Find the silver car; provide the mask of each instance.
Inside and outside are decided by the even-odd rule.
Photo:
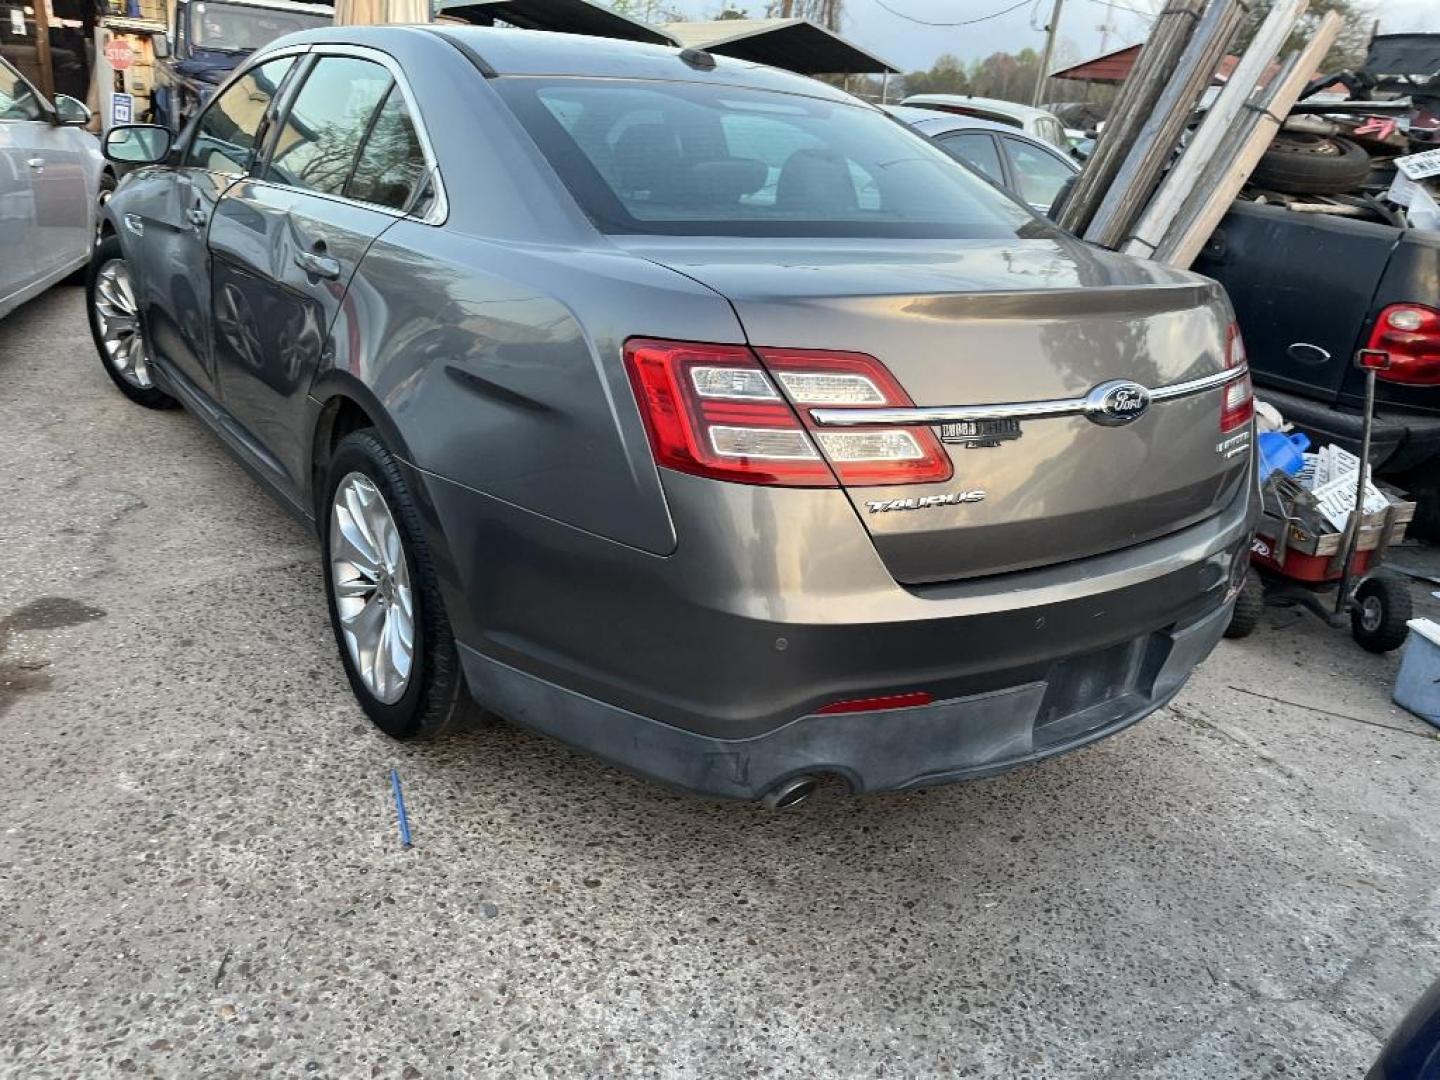
[[[248,62],[174,145],[161,127],[115,128],[106,153],[137,167],[111,201],[90,276],[91,324],[107,371],[123,393],[144,406],[187,405],[318,538],[339,657],[365,713],[393,737],[435,736],[451,725],[462,698],[687,791],[792,806],[828,774],[865,793],[976,777],[1081,746],[1130,725],[1171,698],[1223,633],[1245,568],[1254,491],[1248,370],[1226,298],[1211,281],[1081,245],[879,111],[816,81],[704,53],[523,31],[438,26],[327,29],[281,39]]]
[[[91,116],[84,104],[61,94],[53,106],[9,63],[0,58],[0,317],[88,263],[96,226],[98,203],[103,192],[113,188],[113,173],[102,158],[98,141],[83,128]]]

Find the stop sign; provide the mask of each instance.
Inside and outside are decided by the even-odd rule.
[[[122,71],[133,65],[135,54],[128,42],[121,39],[114,39],[105,47],[104,54],[112,69]]]

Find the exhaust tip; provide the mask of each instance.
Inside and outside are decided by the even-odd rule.
[[[815,793],[819,786],[819,779],[814,776],[806,775],[789,779],[776,786],[761,801],[766,810],[781,811],[792,809],[807,801]]]

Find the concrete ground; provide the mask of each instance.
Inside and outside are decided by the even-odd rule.
[[[829,795],[788,816],[682,798],[508,726],[480,727],[433,746],[399,746],[370,729],[346,689],[327,624],[316,547],[188,415],[134,408],[108,385],[88,341],[80,290],[64,287],[0,321],[0,881],[0,1073],[16,1076],[468,1076],[495,1075],[1155,1077],[1359,1076],[1405,1008],[1436,975],[1440,951],[1440,809],[1435,732],[1387,702],[1398,659],[1372,657],[1307,616],[1273,609],[1253,639],[1222,645],[1173,705],[1125,734],[1074,755],[983,782],[861,801]],[[387,780],[393,766],[404,776],[416,846],[401,849]]]

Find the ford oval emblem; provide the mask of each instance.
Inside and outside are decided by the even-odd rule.
[[[1091,390],[1085,400],[1085,415],[1090,421],[1103,426],[1121,426],[1135,421],[1147,411],[1150,403],[1150,392],[1143,385],[1127,380],[1115,380],[1100,384]]]

